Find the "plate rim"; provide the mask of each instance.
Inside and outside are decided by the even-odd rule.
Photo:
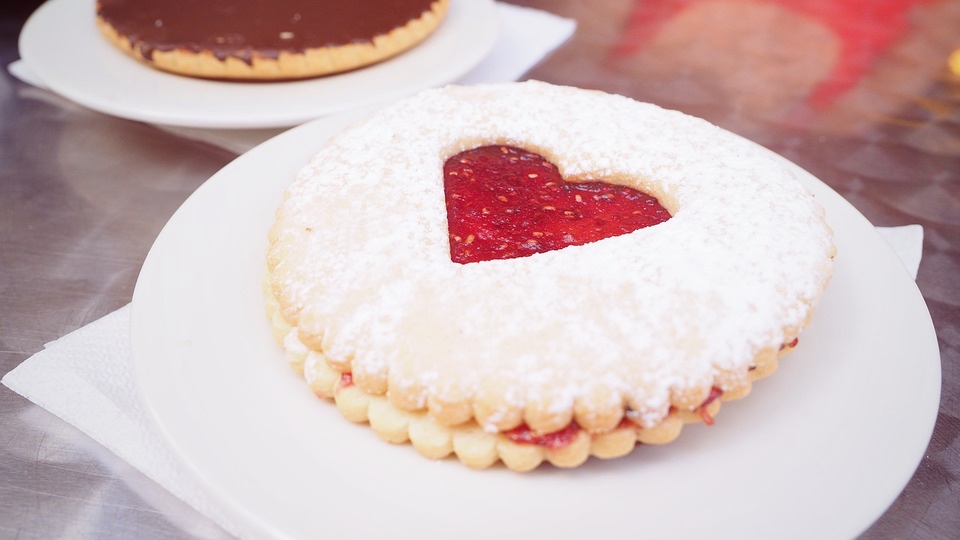
[[[50,0],[40,5],[28,18],[18,37],[18,48],[21,59],[50,90],[89,109],[120,118],[181,127],[228,129],[245,129],[291,127],[325,115],[377,103],[384,103],[425,88],[451,83],[475,68],[493,49],[500,34],[499,14],[494,0],[460,0],[453,2],[442,24],[421,43],[399,55],[368,67],[345,73],[310,79],[278,82],[233,82],[199,79],[163,72],[137,62],[101,37],[93,22],[93,0]],[[137,96],[131,90],[159,86],[171,94],[159,104]],[[74,31],[74,47],[63,47],[61,40],[48,38],[55,22]],[[88,88],[98,76],[114,83],[108,88],[99,81],[100,90],[92,91]],[[418,65],[430,63],[431,55],[441,55],[445,61],[428,68]],[[83,77],[72,77],[64,73],[80,68],[87,69]],[[184,108],[181,103],[188,103],[200,96],[203,103]],[[89,25],[76,25],[77,17],[89,17]],[[375,88],[365,92],[355,92],[357,88]],[[62,69],[67,61],[71,66],[66,70]],[[391,84],[382,84],[388,77]]]

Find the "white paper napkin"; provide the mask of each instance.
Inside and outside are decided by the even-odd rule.
[[[508,4],[496,3],[499,22],[499,34],[493,49],[477,66],[455,82],[459,84],[471,84],[515,81],[570,37],[576,29],[576,21],[543,11]],[[157,125],[162,129],[183,137],[210,143],[230,151],[240,154],[283,131],[286,128],[266,129],[206,129],[175,126]],[[17,60],[8,65],[8,71],[21,81],[42,88],[46,86],[23,60]]]
[[[51,343],[2,378],[3,384],[79,429],[182,500],[236,536],[239,532],[236,526],[178,461],[157,432],[139,395],[131,368],[129,327],[131,308],[129,304]]]
[[[897,253],[910,275],[916,280],[922,255],[923,235],[923,226],[915,224],[897,227],[877,227],[876,229],[893,250]]]

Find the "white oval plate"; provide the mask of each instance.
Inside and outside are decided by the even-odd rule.
[[[271,83],[211,81],[169,74],[151,68],[132,59],[106,40],[95,26],[94,0],[49,0],[34,12],[23,27],[19,41],[20,57],[52,91],[91,109],[122,118],[169,125],[209,128],[256,128],[293,126],[324,115],[397,98],[425,88],[449,83],[464,75],[487,55],[495,44],[498,33],[498,17],[494,0],[453,0],[445,19],[432,35],[416,47],[385,62],[347,73],[309,80]]]
[[[910,479],[927,446],[937,414],[940,388],[940,353],[929,313],[913,280],[870,223],[834,191],[807,173],[798,172],[826,209],[839,251],[835,276],[799,346],[774,376],[758,383],[748,398],[725,405],[714,426],[689,425],[676,442],[662,447],[640,446],[628,457],[606,462],[594,459],[578,469],[564,471],[547,466],[523,475],[498,467],[478,473],[453,460],[427,461],[408,445],[396,446],[380,441],[370,428],[345,421],[333,405],[315,398],[286,364],[271,336],[260,291],[267,232],[285,186],[326,138],[357,118],[355,112],[305,124],[264,143],[222,169],[186,201],[162,231],[146,260],[133,298],[132,343],[136,377],[148,407],[173,451],[247,534],[266,537],[521,538],[582,539],[601,533],[611,538],[851,538],[865,529],[886,510]]]

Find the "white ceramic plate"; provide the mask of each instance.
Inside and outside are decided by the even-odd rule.
[[[498,19],[494,0],[453,0],[446,18],[433,34],[416,47],[388,61],[348,73],[309,80],[274,83],[251,83],[208,81],[164,73],[139,63],[108,42],[95,27],[94,0],[48,0],[29,18],[20,35],[19,46],[21,58],[51,90],[86,107],[114,116],[160,124],[209,128],[252,128],[292,126],[327,114],[379,102],[388,101],[424,88],[446,84],[462,76],[482,60],[495,44],[498,32]]]
[[[938,408],[940,384],[939,349],[926,304],[900,261],[861,214],[824,184],[801,170],[802,177],[827,210],[839,250],[835,276],[798,350],[783,361],[776,375],[757,384],[748,399],[725,405],[714,426],[689,425],[675,443],[661,447],[640,447],[628,457],[607,462],[593,459],[579,469],[564,471],[546,466],[524,476],[498,468],[476,473],[452,459],[435,462],[420,457],[410,446],[382,443],[369,428],[343,420],[333,404],[316,399],[286,365],[270,334],[260,290],[267,231],[284,187],[323,141],[353,119],[352,113],[309,123],[276,137],[237,159],[205,183],[173,216],[147,257],[134,295],[132,332],[135,373],[149,408],[171,448],[241,526],[252,535],[281,538],[364,536],[388,538],[585,538],[599,533],[616,538],[851,538],[866,528],[888,507],[910,479],[929,442]]]

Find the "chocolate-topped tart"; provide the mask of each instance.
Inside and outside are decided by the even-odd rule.
[[[320,0],[97,0],[96,23],[104,35],[127,54],[160,70],[194,77],[233,80],[290,80],[329,75],[368,66],[392,57],[420,43],[436,29],[447,13],[449,0],[366,0],[359,2]]]
[[[788,164],[761,148],[700,119],[616,95],[533,82],[430,89],[388,107],[333,138],[296,176],[277,212],[266,257],[265,296],[274,331],[290,362],[318,396],[333,399],[345,418],[368,423],[385,441],[410,443],[425,456],[438,459],[452,454],[470,467],[483,468],[500,461],[512,470],[527,471],[546,461],[558,467],[577,467],[590,457],[611,458],[628,454],[639,444],[662,444],[675,440],[686,423],[712,423],[721,403],[746,396],[753,382],[773,373],[781,357],[794,349],[832,275],[835,248],[822,209]]]

